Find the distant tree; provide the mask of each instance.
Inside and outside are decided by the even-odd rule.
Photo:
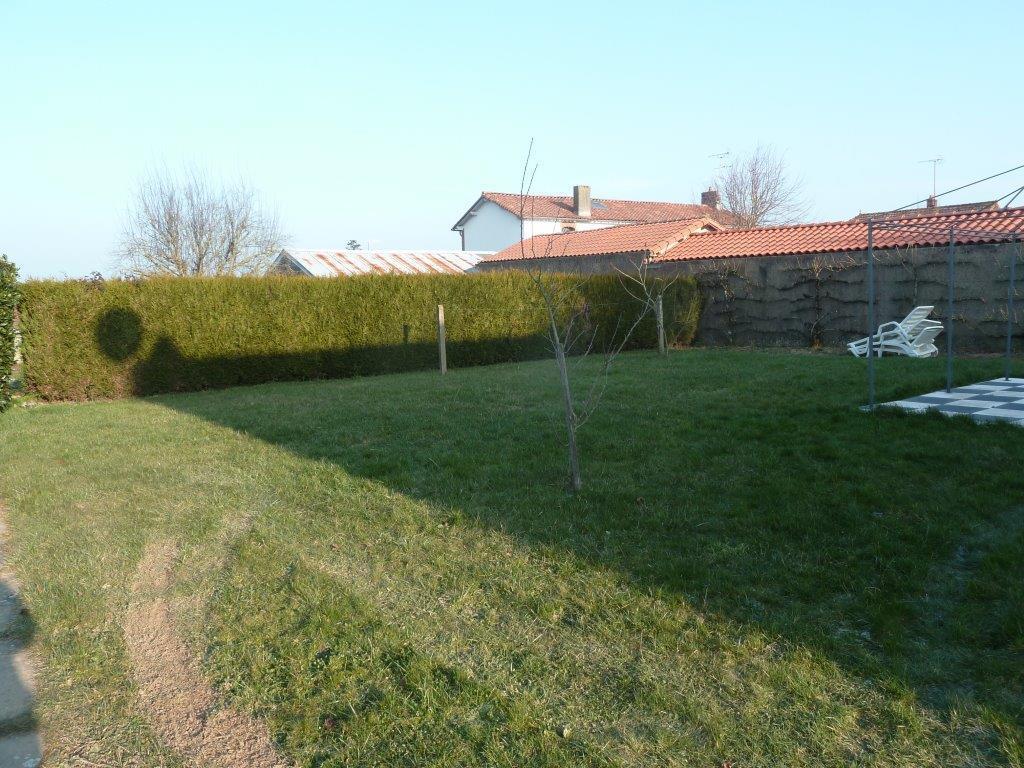
[[[753,152],[736,158],[718,176],[714,185],[720,193],[725,209],[734,215],[737,226],[746,228],[797,223],[807,214],[807,206],[802,197],[802,182],[789,176],[783,158],[771,147],[759,146]]]
[[[192,170],[178,176],[166,172],[153,174],[141,182],[127,217],[117,254],[122,272],[137,277],[156,275],[191,276],[262,273],[280,250],[283,239],[276,214],[263,207],[256,192],[243,180],[232,185],[213,184],[207,174]]]
[[[358,240],[350,239],[346,244],[346,248],[349,250],[360,250],[362,246]]]

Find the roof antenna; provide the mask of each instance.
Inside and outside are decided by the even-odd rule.
[[[728,149],[724,152],[712,154],[707,157],[712,158],[719,160],[721,163],[716,170],[723,170],[726,166],[724,160],[727,157],[732,153]]]
[[[932,197],[936,197],[937,193],[937,165],[943,161],[942,156],[934,158],[918,161],[920,163],[933,163],[933,186]]]

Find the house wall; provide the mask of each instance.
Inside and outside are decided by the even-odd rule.
[[[473,216],[469,217],[463,228],[464,237],[463,250],[480,251],[499,251],[524,239],[538,235],[562,233],[563,221],[554,219],[527,219],[521,228],[518,217],[493,202],[485,201]],[[598,229],[632,222],[598,221],[570,221],[577,231]]]
[[[620,253],[596,256],[523,259],[497,262],[481,262],[472,271],[539,270],[537,271],[576,274],[603,274],[614,273],[618,270],[628,271],[635,270],[641,255],[634,253]]]
[[[474,215],[470,216],[463,227],[463,250],[476,251],[499,251],[508,246],[520,241],[521,229],[519,219],[514,215],[490,201],[485,201]]]
[[[572,226],[575,231],[586,231],[599,229],[635,222],[625,222],[596,220],[581,220],[577,221],[548,219],[528,219],[524,226],[525,237],[529,238],[536,235],[561,234],[564,226]]]
[[[275,275],[307,275],[308,273],[303,269],[290,257],[284,254],[280,254],[274,261],[268,270],[268,274]]]
[[[839,346],[867,334],[866,251],[836,254],[703,260],[665,264],[658,272],[696,275],[706,299],[697,337],[702,343],[765,346]],[[1007,290],[1011,255],[1017,258],[1018,285],[1015,302],[1015,342],[1024,341],[1024,274],[1019,245],[1000,244],[956,247],[955,255],[956,274],[953,322],[955,351],[965,352],[999,352],[1005,348]],[[916,305],[935,305],[932,317],[945,321],[947,301],[947,247],[876,251],[876,324],[901,319]],[[945,337],[941,335],[938,344],[944,351]]]

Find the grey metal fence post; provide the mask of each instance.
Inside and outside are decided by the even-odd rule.
[[[869,220],[867,226],[867,270],[868,292],[868,339],[867,348],[869,409],[873,410],[875,406],[875,378],[873,336],[876,330],[875,325],[875,290],[874,267],[873,238],[873,222]]]
[[[953,376],[953,317],[955,282],[955,228],[951,226],[948,256],[948,272],[946,333],[947,337],[946,393],[950,392],[952,388]]]
[[[1010,380],[1012,364],[1012,339],[1014,319],[1015,277],[1018,239],[1016,235],[1011,242],[1010,251],[1009,282],[1007,304],[1007,323],[1006,354],[1004,376],[1006,380]]]

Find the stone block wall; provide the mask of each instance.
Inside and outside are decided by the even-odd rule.
[[[868,334],[867,305],[866,251],[798,256],[721,259],[666,264],[660,271],[695,275],[705,299],[697,340],[709,345],[786,346],[792,347],[839,346]],[[1014,340],[1018,347],[1024,339],[1024,269],[1019,244],[958,246],[955,250],[956,277],[953,315],[954,347],[957,352],[999,352],[1005,347],[1007,289],[1011,255],[1018,261]],[[901,319],[916,305],[935,305],[933,317],[943,321],[947,315],[947,247],[876,251],[876,324]]]

